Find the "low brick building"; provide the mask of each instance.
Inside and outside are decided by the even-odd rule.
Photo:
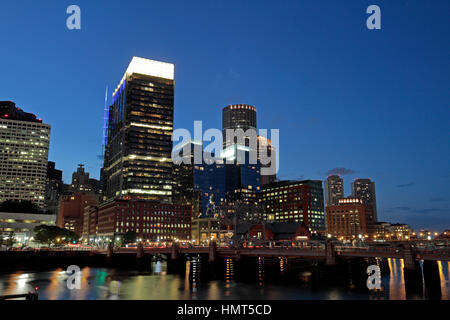
[[[97,205],[97,198],[94,194],[79,192],[70,195],[66,195],[62,196],[59,202],[59,207],[57,223],[59,227],[68,229],[72,231],[81,236],[83,231],[84,208],[87,206],[93,206]]]
[[[256,240],[254,239],[270,241],[277,240],[288,240],[299,241],[297,240],[306,241],[311,239],[311,233],[308,228],[304,223],[296,222],[291,222],[283,223],[271,222],[273,223],[245,224],[241,224],[237,225],[236,230],[237,239],[242,240]]]
[[[366,238],[373,234],[376,220],[372,206],[364,204],[362,200],[358,198],[349,197],[347,198],[339,199],[337,205],[326,206],[327,222],[327,233],[341,240],[350,240],[361,237],[365,237]]]
[[[129,231],[133,231],[137,233],[138,239],[153,241],[191,240],[191,219],[192,209],[190,205],[169,204],[143,200],[113,200],[102,204],[98,208],[98,212],[92,209],[89,213],[91,223],[89,226],[89,237],[98,239],[101,241],[117,240]],[[96,235],[91,234],[93,230],[92,222],[95,221],[91,216],[96,214]]]

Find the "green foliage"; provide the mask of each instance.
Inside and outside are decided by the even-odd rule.
[[[73,243],[73,241],[78,241],[79,237],[77,234],[67,229],[56,227],[58,226],[40,225],[34,228],[35,235],[34,238],[37,242],[48,244],[49,246],[53,243],[54,244],[62,244]]]
[[[1,237],[0,238],[0,245],[5,245],[10,247],[13,246],[16,241],[14,232],[10,232],[7,236]]]

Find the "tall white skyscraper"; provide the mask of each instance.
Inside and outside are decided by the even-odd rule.
[[[50,125],[42,123],[42,119],[37,119],[35,115],[24,111],[16,107],[14,102],[9,101],[0,101],[0,203],[9,200],[28,200],[33,202],[40,207],[44,207],[44,202],[47,168],[50,134]]]

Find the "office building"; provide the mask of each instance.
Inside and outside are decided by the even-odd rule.
[[[374,214],[375,220],[377,222],[377,212],[376,199],[375,186],[375,182],[371,181],[371,179],[355,179],[352,183],[352,196],[360,199],[366,204],[372,206]]]
[[[273,146],[271,140],[266,138],[262,136],[257,137],[258,154],[257,158],[260,163],[261,169],[261,185],[269,184],[277,181],[276,173],[268,175],[262,175],[263,168],[276,168],[276,163],[272,163],[264,164],[261,162],[262,152],[265,152],[264,156],[274,160],[276,159],[275,152],[277,152]]]
[[[190,240],[191,236],[191,205],[168,204],[143,200],[121,200],[117,199],[115,200],[103,203],[98,207],[97,220],[97,231],[96,240],[102,243],[113,241],[120,241],[128,231],[135,231],[139,240],[146,241],[159,241]],[[90,237],[94,236],[90,233]]]
[[[250,129],[253,130],[255,140],[256,138],[257,120],[256,111],[256,107],[250,105],[242,104],[237,104],[233,105],[229,105],[222,110],[222,131],[223,137],[224,147],[227,147],[233,144],[242,144],[249,147],[249,136],[245,136],[244,141],[240,141],[227,139],[226,130],[230,129],[234,130],[241,129],[245,132]]]
[[[174,154],[182,155],[182,150],[187,146],[191,151],[190,155],[185,155],[186,160],[179,164],[173,163],[173,203],[192,205],[192,216],[196,218],[205,217],[213,217],[216,213],[216,206],[225,201],[226,190],[225,183],[225,166],[220,159],[217,163],[212,161],[208,162],[204,161],[200,164],[194,164],[194,153],[196,146],[203,152],[202,147],[202,141],[191,140],[173,149]]]
[[[80,236],[82,235],[84,214],[86,206],[96,206],[98,202],[97,197],[91,193],[76,192],[69,195],[61,195],[59,203],[59,210],[58,214],[57,225],[62,228],[65,228],[74,232]]]
[[[372,236],[373,240],[385,240],[383,241],[392,240],[407,240],[411,238],[412,234],[412,230],[410,226],[406,224],[396,223],[392,224],[387,222],[376,222],[374,226],[374,231]]]
[[[25,244],[33,240],[34,234],[34,228],[40,225],[55,225],[56,221],[56,215],[54,214],[23,213],[3,212],[0,212],[0,238],[3,238],[13,236],[17,244],[25,245]]]
[[[174,104],[174,64],[133,57],[123,77],[113,95],[113,100],[109,110],[103,172],[103,199],[138,199],[171,202],[172,192],[172,164],[171,159]]]
[[[367,239],[374,233],[376,220],[375,219],[372,206],[365,204],[360,198],[348,197],[347,198],[339,199],[337,205],[331,205],[326,207],[327,219],[327,233],[341,240],[345,240],[362,239],[362,238]]]
[[[344,198],[344,189],[343,178],[337,175],[329,175],[325,181],[325,194],[326,206],[334,205],[338,205],[338,200]]]
[[[228,224],[221,223],[220,218],[208,217],[206,218],[195,218],[192,220],[191,233],[191,238],[194,244],[206,244],[212,241],[223,242],[228,243],[232,239],[233,235],[233,226]]]
[[[281,181],[262,186],[260,198],[264,211],[264,221],[287,222],[302,222],[312,231],[325,231],[325,220],[324,205],[322,181],[316,180],[292,181]]]
[[[72,181],[70,187],[70,192],[78,192],[89,193],[100,194],[100,181],[96,179],[90,177],[89,172],[86,172],[83,164],[79,164],[76,172],[72,173]]]
[[[55,168],[55,162],[49,161],[47,167],[47,171],[45,193],[45,200],[44,202],[46,210],[57,215],[58,209],[59,198],[63,190],[62,171]]]
[[[30,201],[42,208],[44,205],[47,174],[48,155],[50,135],[50,125],[42,123],[42,119],[37,119],[35,115],[23,111],[15,106],[15,103],[8,101],[0,101],[0,203],[9,200],[25,200]]]

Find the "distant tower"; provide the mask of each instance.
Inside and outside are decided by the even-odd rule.
[[[343,180],[340,176],[336,175],[329,175],[325,181],[325,190],[326,202],[326,206],[334,205],[338,205],[338,200],[344,198],[344,189]]]
[[[377,220],[376,195],[375,190],[375,183],[369,179],[355,179],[352,184],[352,196],[361,199],[366,205],[371,205],[373,209],[374,219],[375,223]]]
[[[257,124],[256,107],[250,105],[242,104],[238,104],[234,105],[229,105],[222,110],[222,126],[224,146],[227,147],[237,142],[235,141],[226,141],[226,130],[231,129],[235,130],[237,129],[241,129],[245,132],[249,129],[255,130],[256,135]]]
[[[258,160],[262,159],[261,158],[260,151],[263,151],[265,147],[267,149],[266,154],[267,157],[274,159],[276,159],[275,153],[276,151],[272,144],[271,140],[268,139],[263,136],[258,136]],[[264,185],[278,181],[277,180],[276,172],[275,174],[271,175],[262,175],[261,173],[261,185]],[[273,166],[275,166],[276,165],[271,163],[266,165],[261,164],[261,168]]]

